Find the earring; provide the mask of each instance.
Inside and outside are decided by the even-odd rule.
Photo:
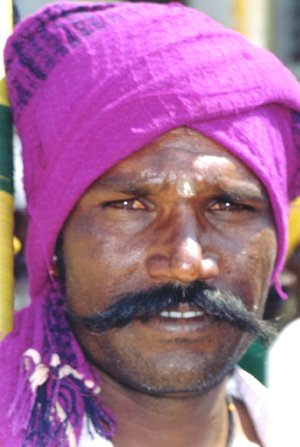
[[[51,279],[58,278],[59,278],[60,274],[59,275],[58,263],[58,259],[56,255],[53,255],[51,265],[49,270],[49,274]]]

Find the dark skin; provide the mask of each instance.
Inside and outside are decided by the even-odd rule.
[[[276,256],[276,235],[268,197],[260,181],[236,158],[219,145],[190,129],[180,128],[170,132],[118,164],[98,179],[82,197],[66,224],[63,235],[63,249],[66,271],[66,286],[70,309],[80,315],[86,315],[106,309],[121,294],[132,292],[171,282],[175,284],[187,285],[196,280],[228,290],[242,298],[248,309],[261,316]],[[117,417],[118,427],[114,445],[118,447],[164,447],[168,445],[175,447],[225,447],[228,431],[228,417],[226,403],[226,367],[230,358],[237,360],[250,342],[248,336],[226,323],[212,322],[204,315],[193,318],[173,318],[155,317],[146,322],[136,320],[124,327],[97,334],[75,325],[74,330],[88,358],[94,365],[103,382],[102,399]],[[244,441],[246,447],[260,444],[244,404],[238,403],[236,417],[236,442]],[[189,312],[188,304],[181,304],[180,311]]]

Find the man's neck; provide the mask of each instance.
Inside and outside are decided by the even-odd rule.
[[[117,432],[113,442],[115,447],[122,447],[126,446],[135,447],[164,447],[168,445],[175,447],[187,446],[192,447],[225,447],[229,428],[229,422],[226,400],[226,381],[205,394],[156,397],[132,390],[117,383],[106,375],[101,374],[103,383],[102,394],[103,401],[115,414],[117,421]]]

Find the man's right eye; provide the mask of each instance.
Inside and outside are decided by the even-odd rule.
[[[148,206],[143,200],[135,198],[131,198],[133,199],[120,200],[107,202],[102,206],[105,208],[113,208],[123,210],[148,210],[149,208]]]

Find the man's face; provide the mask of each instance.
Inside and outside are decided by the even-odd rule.
[[[82,197],[69,218],[63,233],[63,249],[66,273],[66,288],[70,310],[82,316],[102,312],[117,301],[120,296],[150,289],[170,283],[185,287],[197,280],[241,297],[247,308],[257,315],[261,315],[276,255],[276,237],[268,197],[259,180],[237,159],[216,143],[189,129],[181,128],[170,132],[115,166],[97,180]],[[207,315],[190,314],[193,310],[188,303],[182,303],[178,309],[181,314],[163,314],[144,321],[136,319],[126,326],[99,333],[93,333],[75,323],[74,330],[89,360],[116,381],[137,390],[156,394],[198,392],[210,387],[223,376],[229,365],[238,359],[250,339],[243,332],[225,322],[211,320]]]

